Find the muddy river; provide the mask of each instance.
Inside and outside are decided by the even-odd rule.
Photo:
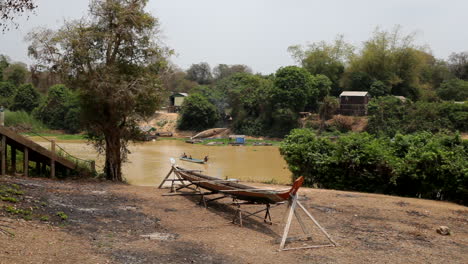
[[[160,141],[131,144],[130,148],[131,152],[128,157],[128,162],[123,165],[124,176],[128,183],[135,185],[152,186],[159,184],[170,169],[170,157],[178,158],[184,152],[194,158],[202,159],[206,155],[210,156],[207,164],[198,164],[177,160],[177,164],[185,168],[202,170],[205,174],[221,178],[234,178],[242,181],[261,182],[268,182],[282,184],[291,183],[291,174],[286,163],[279,153],[278,147],[272,146],[215,146],[193,145],[177,140],[160,140]],[[97,167],[103,166],[104,160],[103,156],[98,156],[93,147],[84,141],[58,140],[57,144],[71,154],[83,159],[91,159],[96,160]],[[36,142],[50,149],[50,143],[42,139],[32,138]]]

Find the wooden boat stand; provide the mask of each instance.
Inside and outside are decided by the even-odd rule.
[[[328,247],[336,247],[338,245],[305,207],[300,202],[297,194],[293,194],[288,201],[287,216],[280,243],[279,251]],[[271,225],[272,223],[270,209],[285,203],[286,202],[280,202],[275,204],[255,203],[247,201],[240,201],[228,193],[218,192],[203,192],[196,182],[188,182],[181,177],[176,170],[172,167],[170,171],[158,187],[160,190],[165,182],[171,182],[170,189],[170,193],[162,195],[166,196],[179,195],[200,195],[200,199],[199,204],[207,208],[207,203],[213,201],[229,197],[233,198],[232,205],[238,206],[237,207],[232,223],[238,222],[241,227],[243,224],[243,219],[253,216],[262,219],[266,223]],[[330,243],[321,245],[313,245],[291,248],[286,247],[287,242],[303,240],[312,238],[312,233],[305,224],[305,220],[311,220],[326,237]],[[304,234],[304,235],[297,237],[288,237],[290,230],[293,216],[295,216]],[[241,205],[265,205],[265,208],[254,212],[250,212],[241,209]],[[187,188],[196,192],[194,193],[177,193],[177,191],[184,188]],[[222,196],[210,199],[206,199],[205,196],[213,194],[221,194]],[[301,210],[306,214],[307,218],[303,219],[297,210]],[[265,214],[263,218],[257,215],[265,211]],[[172,173],[176,176],[172,179],[168,179]],[[179,182],[179,185],[175,186],[175,182]]]
[[[279,251],[291,250],[302,249],[319,248],[324,247],[334,247],[338,246],[338,245],[312,215],[300,202],[296,193],[288,200],[287,217],[280,244]],[[300,247],[290,248],[286,248],[286,242],[298,240],[311,238],[311,232],[306,226],[304,221],[297,210],[301,209],[307,216],[319,229],[326,237],[330,243],[321,245],[312,245]],[[297,237],[288,237],[288,236],[293,218],[295,216],[304,234],[303,236]]]
[[[172,196],[176,195],[187,196],[195,196],[199,195],[200,199],[199,204],[207,208],[207,203],[228,197],[225,195],[218,197],[210,199],[206,199],[206,195],[220,194],[215,192],[209,191],[211,192],[203,192],[199,186],[194,182],[188,182],[181,177],[172,167],[170,171],[158,187],[160,190],[165,182],[171,182],[170,189],[170,193],[166,194],[163,194],[163,196]],[[194,191],[196,193],[180,193],[176,192],[184,188],[186,188]],[[169,179],[171,174],[175,175],[175,178]],[[198,170],[189,170],[192,171],[201,172]],[[175,182],[180,182],[177,186]]]
[[[237,208],[234,217],[232,221],[235,224],[237,220],[239,224],[242,228],[243,224],[243,219],[253,216],[263,220],[265,224],[266,223],[270,225],[273,223],[271,219],[270,209],[278,206],[284,204],[284,202],[280,202],[275,204],[274,203],[272,207],[271,204],[262,204],[249,202],[247,201],[243,202],[239,202],[237,199],[233,198],[233,202],[232,204],[237,206]],[[254,212],[251,212],[244,210],[241,209],[241,205],[265,205],[265,208]],[[265,214],[263,218],[257,215],[265,211]],[[247,214],[243,215],[243,212]]]

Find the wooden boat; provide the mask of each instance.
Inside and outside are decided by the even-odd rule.
[[[173,135],[173,133],[171,132],[159,132],[158,131],[157,136],[164,137],[172,137]]]
[[[180,160],[191,162],[195,163],[204,164],[205,162],[206,161],[198,159],[186,157],[180,157]]]
[[[220,193],[234,197],[238,199],[248,201],[253,203],[270,204],[275,204],[287,200],[292,196],[296,194],[298,190],[302,185],[304,179],[302,176],[298,178],[290,189],[286,190],[274,190],[260,189],[230,181],[204,175],[196,171],[184,169],[176,165],[173,166],[174,171],[178,176],[187,181],[202,188],[209,190],[214,193]]]

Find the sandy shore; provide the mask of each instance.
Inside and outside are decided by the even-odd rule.
[[[468,258],[468,208],[452,203],[370,194],[303,188],[299,191],[303,203],[335,240],[339,243],[339,247],[279,252],[277,241],[282,228],[281,222],[287,206],[283,205],[272,210],[273,225],[264,224],[261,220],[251,219],[242,227],[230,223],[234,210],[227,199],[214,202],[206,209],[199,206],[195,197],[179,196],[161,196],[169,190],[103,182],[81,181],[58,181],[7,176],[0,178],[2,188],[18,189],[17,202],[0,201],[3,208],[0,212],[1,227],[15,235],[2,234],[0,241],[0,263],[465,263]],[[316,229],[312,229],[314,235],[312,240],[300,244],[318,244],[327,241]],[[436,234],[436,228],[443,225],[450,227],[452,234],[448,236]],[[7,207],[31,211],[28,218],[20,212],[8,212]],[[68,217],[64,221],[57,212],[62,212]],[[285,188],[284,186],[258,185],[265,187]],[[299,230],[293,223],[293,233]],[[258,207],[250,207],[250,211]]]

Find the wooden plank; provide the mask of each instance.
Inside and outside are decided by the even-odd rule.
[[[329,240],[334,246],[336,246],[338,245],[325,230],[306,209],[299,201],[297,203],[300,207],[306,214],[315,224]]]
[[[294,213],[295,207],[296,209],[297,199],[297,195],[294,195],[292,199],[292,201],[290,201],[288,209],[289,209],[288,217],[286,223],[283,233],[282,239],[280,245],[280,250],[283,250],[285,246],[286,240],[287,239],[291,224]]]
[[[29,150],[26,146],[24,149],[24,156],[23,161],[24,159],[23,169],[23,173],[25,177],[28,177],[29,173]]]
[[[1,171],[1,175],[5,175],[6,173],[6,136],[2,134],[0,147],[1,159],[0,163]]]
[[[50,171],[51,175],[50,175],[52,179],[55,179],[56,177],[56,172],[55,167],[56,169],[55,162],[55,155],[56,157],[55,150],[55,140],[52,140],[51,143],[51,153],[52,151],[50,158],[51,156],[51,161]]]
[[[16,148],[13,146],[11,146],[11,171],[14,176],[16,172]]]

